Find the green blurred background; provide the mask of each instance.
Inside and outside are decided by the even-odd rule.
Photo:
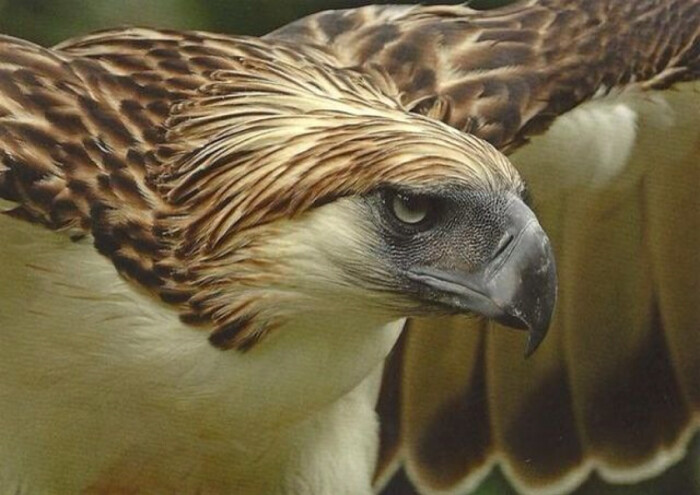
[[[63,40],[99,29],[127,25],[206,30],[240,34],[261,35],[305,15],[322,10],[356,7],[373,3],[417,3],[416,1],[300,0],[258,0],[254,1],[232,0],[0,0],[0,33],[24,38],[48,46]],[[610,487],[593,477],[576,495],[690,495],[697,492],[695,479],[699,476],[697,463],[686,460],[656,479],[638,485]],[[477,495],[514,495],[500,472],[495,472],[482,486]],[[469,3],[472,8],[486,9],[509,3],[513,0],[474,0]],[[403,495],[409,491],[400,479],[390,492],[394,495]],[[422,0],[423,4],[461,3],[447,0],[436,1]],[[700,450],[696,441],[694,451]],[[696,454],[689,458],[698,459]]]
[[[29,39],[44,45],[51,45],[70,37],[103,28],[136,24],[141,26],[198,29],[240,34],[261,35],[305,15],[323,10],[356,7],[373,3],[419,3],[414,1],[300,0],[111,0],[0,0],[0,32]],[[469,6],[481,9],[506,4],[513,0],[473,0]],[[445,0],[439,1],[423,0],[421,4],[440,4],[460,2]]]

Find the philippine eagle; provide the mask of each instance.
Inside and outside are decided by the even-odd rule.
[[[9,38],[0,43],[0,249],[0,425],[7,434],[0,443],[0,489],[15,492],[369,493],[376,452],[375,405],[384,358],[400,335],[404,316],[419,316],[390,369],[402,371],[400,393],[388,379],[380,410],[401,412],[399,437],[384,433],[383,469],[404,462],[422,491],[456,492],[469,488],[495,460],[523,487],[571,488],[607,453],[602,447],[624,445],[630,435],[647,444],[644,461],[667,443],[682,451],[696,416],[697,379],[687,307],[695,300],[697,253],[692,247],[692,208],[697,132],[671,151],[678,173],[637,166],[632,179],[624,179],[645,109],[665,108],[646,92],[698,77],[698,2],[560,2],[541,0],[480,14],[463,7],[379,7],[323,14],[289,26],[261,40],[210,34],[128,29],[71,40],[49,50]],[[463,328],[481,323],[433,319],[438,314],[475,312],[532,330],[531,349],[543,337],[554,300],[554,267],[546,238],[523,200],[523,183],[505,158],[481,139],[448,128],[438,119],[510,152],[552,124],[547,133],[513,155],[528,180],[565,270],[563,310],[553,322],[560,336],[524,365],[504,332],[482,334]],[[612,423],[597,443],[584,413],[611,402],[597,384],[603,381],[619,394],[641,368],[639,385],[670,398],[652,423],[662,434],[635,435]],[[576,290],[618,272],[634,275],[577,298]],[[670,219],[688,229],[669,228],[661,213],[681,206],[691,214]],[[591,245],[605,253],[621,244],[628,248],[610,258],[591,257]],[[599,299],[623,297],[616,309],[600,313]],[[680,118],[661,122],[654,130],[690,127]],[[649,226],[636,220],[638,202],[652,213]],[[599,146],[613,133],[622,146]],[[681,101],[690,116],[697,95]],[[640,396],[635,387],[618,404]],[[624,425],[626,409],[614,409]]]
[[[555,299],[556,275],[549,241],[523,199],[524,183],[506,158],[489,144],[438,121],[408,112],[399,101],[396,88],[378,72],[345,70],[329,55],[283,42],[191,32],[126,29],[93,34],[49,49],[8,37],[0,39],[0,261],[0,490],[4,493],[118,493],[369,494],[379,444],[375,408],[385,358],[398,339],[407,316],[476,313],[531,330],[527,352],[532,352],[546,334]]]
[[[347,66],[382,68],[399,88],[403,103],[412,111],[425,114],[484,139],[506,153],[525,178],[534,199],[534,209],[553,242],[558,269],[559,297],[550,335],[542,349],[527,363],[519,359],[518,341],[511,333],[486,329],[496,324],[478,321],[425,319],[413,321],[390,365],[379,405],[384,431],[378,484],[384,484],[401,466],[419,493],[468,493],[496,464],[522,493],[569,493],[595,472],[609,483],[630,483],[655,476],[683,458],[700,425],[700,80],[700,0],[523,0],[495,10],[479,12],[464,6],[375,6],[317,14],[279,29],[268,38],[320,46]]]

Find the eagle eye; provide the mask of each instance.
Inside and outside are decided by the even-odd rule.
[[[398,193],[393,196],[391,204],[392,212],[397,219],[402,222],[411,225],[417,225],[428,217],[430,205],[428,199],[424,197],[414,196]]]
[[[418,228],[424,229],[430,227],[437,216],[440,207],[439,203],[436,199],[424,194],[418,194],[401,191],[391,190],[386,190],[383,195],[384,205],[388,209],[393,220],[401,226],[413,229]]]

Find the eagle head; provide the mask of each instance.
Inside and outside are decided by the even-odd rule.
[[[179,108],[170,125],[170,142],[189,141],[171,169],[161,174],[161,188],[172,208],[162,214],[163,227],[173,240],[172,266],[179,266],[179,278],[195,288],[186,309],[197,318],[215,323],[210,342],[224,348],[249,348],[270,331],[297,317],[359,318],[379,323],[414,315],[479,314],[515,327],[530,328],[528,352],[532,352],[545,336],[555,302],[556,276],[551,246],[535,216],[523,200],[524,183],[507,158],[487,143],[423,116],[408,113],[388,90],[379,91],[372,82],[356,73],[317,64],[308,67],[256,62],[254,69],[224,74],[199,99]]]

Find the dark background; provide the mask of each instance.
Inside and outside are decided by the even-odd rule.
[[[128,25],[208,30],[227,33],[261,35],[305,15],[323,10],[357,7],[374,3],[435,4],[464,3],[456,0],[397,0],[393,1],[361,0],[0,0],[0,33],[24,38],[46,46],[99,29]],[[690,495],[687,488],[691,478],[698,476],[697,469],[692,466],[692,460],[685,460],[661,477],[633,487],[611,487],[593,478],[575,495]],[[487,479],[476,495],[510,495],[514,493],[502,476],[497,472]],[[485,9],[509,3],[513,0],[472,0],[468,6],[478,9]],[[396,493],[405,494],[404,488],[398,488]],[[694,450],[700,450],[696,441]],[[697,460],[697,455],[688,457]]]

